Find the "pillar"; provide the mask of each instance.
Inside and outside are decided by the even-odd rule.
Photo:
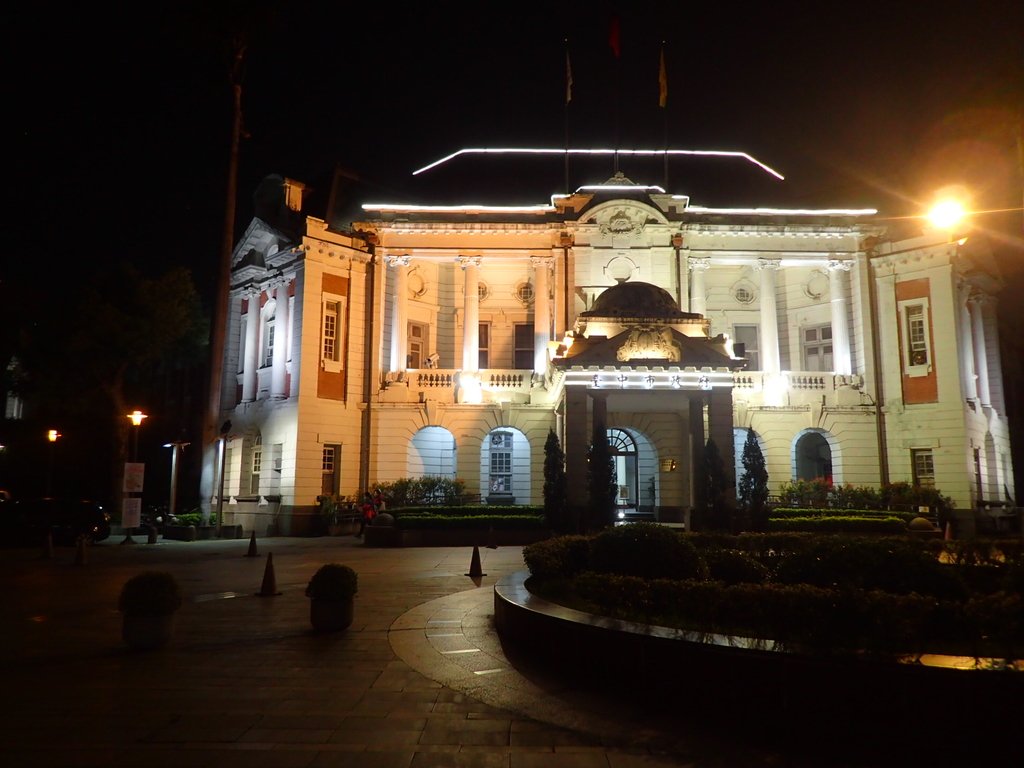
[[[248,310],[246,316],[246,326],[243,356],[242,402],[251,402],[255,400],[257,391],[258,341],[258,336],[260,321],[260,292],[256,290],[250,290],[245,294],[248,304]]]
[[[780,260],[761,258],[755,267],[760,273],[760,311],[761,337],[760,341],[762,365],[762,370],[767,373],[779,373],[781,369],[779,348],[775,274],[780,265]]]
[[[551,314],[549,298],[549,277],[551,264],[549,259],[541,257],[534,257],[530,259],[534,269],[534,288],[535,292],[534,307],[534,373],[539,376],[543,376],[547,372],[548,356],[548,344],[550,340],[550,332]]]
[[[959,360],[965,399],[971,401],[977,401],[978,393],[974,359],[974,350],[969,302],[971,289],[969,283],[961,282],[958,286],[958,318],[960,331],[959,336]]]
[[[479,268],[481,261],[479,257],[460,257],[458,260],[465,273],[464,302],[463,357],[462,370],[470,372],[479,371]]]
[[[829,289],[830,293],[833,358],[834,373],[842,375],[850,375],[852,371],[849,328],[848,323],[848,294],[847,289],[848,275],[853,262],[846,260],[830,260],[828,264]]]
[[[971,322],[973,331],[973,337],[978,396],[982,407],[991,407],[991,399],[989,385],[988,366],[984,322],[983,304],[986,299],[981,295],[974,295],[970,301]]]
[[[290,330],[289,323],[289,281],[281,278],[275,289],[275,347],[272,365],[270,397],[276,399],[282,399],[288,397],[287,386],[287,365],[288,343]]]
[[[688,257],[687,264],[690,274],[690,291],[689,312],[706,316],[706,290],[704,274],[710,267],[709,258],[702,258]]]
[[[394,285],[391,325],[391,344],[390,371],[404,371],[407,366],[408,345],[407,340],[407,302],[408,298],[407,281],[407,269],[411,258],[407,255],[388,257],[387,264],[393,269]]]

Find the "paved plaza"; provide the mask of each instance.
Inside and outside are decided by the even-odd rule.
[[[497,578],[524,569],[521,547],[480,548],[482,576],[470,578],[472,548],[369,549],[352,537],[259,539],[252,557],[249,540],[146,543],[144,536],[128,546],[119,535],[87,549],[0,549],[0,577],[5,593],[0,609],[3,686],[0,745],[4,766],[131,766],[247,768],[638,768],[642,766],[800,766],[844,764],[834,753],[794,759],[701,728],[678,715],[648,710],[641,700],[583,690],[504,647],[492,626],[493,586]],[[117,595],[127,577],[153,567],[177,574],[186,595],[169,648],[133,653],[121,643]],[[348,563],[360,574],[354,624],[345,632],[324,635],[311,632],[305,586],[315,569],[324,562]],[[757,713],[720,713],[742,729],[742,719]],[[270,575],[279,595],[262,595]]]

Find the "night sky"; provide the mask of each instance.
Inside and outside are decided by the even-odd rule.
[[[978,208],[1020,208],[1023,193],[1016,144],[1024,86],[1024,4],[1008,0],[970,3],[820,3],[706,4],[671,2],[552,4],[439,2],[413,5],[329,3],[154,3],[115,12],[101,2],[70,11],[43,3],[8,11],[8,74],[16,108],[7,112],[17,217],[8,222],[29,251],[85,268],[98,260],[126,257],[155,266],[170,262],[192,266],[205,297],[212,289],[223,229],[230,106],[226,28],[245,25],[249,39],[242,82],[246,137],[242,145],[236,235],[252,216],[251,194],[260,179],[274,172],[307,182],[324,214],[332,171],[338,166],[361,179],[355,198],[378,201],[428,201],[430,195],[470,201],[543,202],[565,185],[560,159],[515,167],[511,161],[469,161],[413,180],[411,171],[462,147],[565,146],[565,53],[568,46],[574,81],[567,121],[572,147],[664,148],[736,150],[747,151],[787,176],[781,183],[735,161],[672,161],[669,191],[691,194],[694,204],[872,206],[891,216],[917,213],[940,184],[959,182],[971,187]],[[603,165],[571,168],[570,186],[603,181],[614,171],[610,159]],[[1020,238],[1019,213],[986,216],[985,225]],[[658,56],[664,41],[669,105],[658,108]],[[633,181],[663,183],[658,164]],[[609,45],[613,18],[618,19],[620,56]]]
[[[245,29],[246,49],[242,82],[245,133],[240,158],[235,239],[253,216],[252,193],[265,176],[277,173],[311,186],[313,214],[325,215],[335,169],[354,179],[343,202],[543,202],[566,188],[562,161],[464,160],[413,179],[412,171],[463,147],[553,147],[600,147],[740,150],[785,174],[781,182],[739,161],[672,161],[668,191],[690,195],[695,205],[877,207],[881,217],[918,215],[941,185],[957,182],[971,189],[977,210],[1018,209],[975,220],[993,234],[1008,286],[1001,302],[1009,400],[1024,399],[1020,324],[1024,283],[1021,209],[1024,187],[1017,147],[1024,96],[1024,3],[1014,0],[961,3],[697,3],[663,2],[547,4],[467,2],[397,3],[226,2],[185,0],[137,4],[21,4],[7,10],[2,32],[6,75],[5,154],[14,169],[6,231],[13,239],[0,266],[2,294],[47,297],[54,280],[70,286],[112,261],[129,259],[155,275],[173,264],[191,267],[204,302],[212,306],[224,227],[231,103],[228,69],[231,30]],[[602,182],[614,173],[613,162],[571,163],[569,187]],[[622,168],[636,183],[665,183],[660,162],[637,168],[622,161]],[[658,61],[664,44],[668,89],[667,108],[658,107]],[[572,100],[566,109],[566,50],[573,73]],[[619,56],[612,51],[610,31],[618,23]]]

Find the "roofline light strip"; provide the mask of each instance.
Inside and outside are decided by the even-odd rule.
[[[633,149],[560,149],[528,148],[463,148],[413,172],[415,176],[437,167],[459,156],[466,154],[534,154],[563,155],[567,154],[588,155],[633,155],[642,156],[681,155],[741,158],[759,167],[766,172],[780,180],[785,178],[782,174],[745,152],[720,150],[655,150]]]

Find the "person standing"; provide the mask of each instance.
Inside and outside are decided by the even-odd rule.
[[[364,492],[361,508],[360,527],[356,537],[362,537],[366,525],[371,524],[373,519],[376,515],[376,510],[373,499],[369,492]]]

